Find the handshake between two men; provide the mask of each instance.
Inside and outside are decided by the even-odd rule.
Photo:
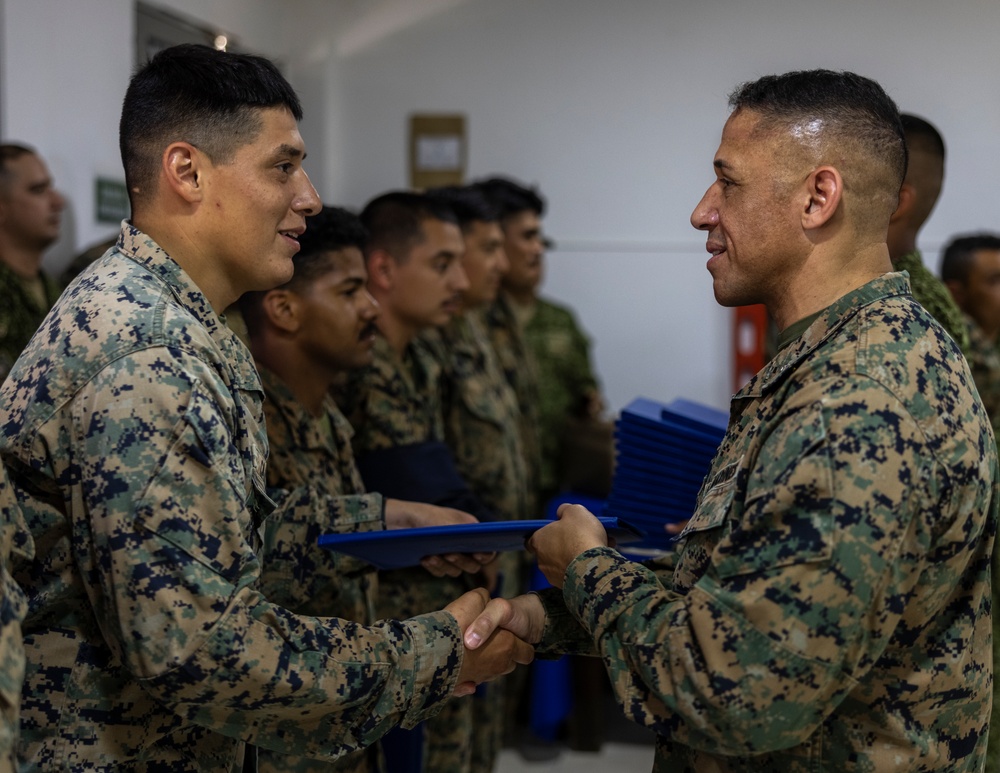
[[[444,609],[454,615],[462,631],[465,648],[464,659],[455,696],[473,694],[477,684],[495,679],[514,670],[517,664],[525,665],[533,661],[534,647],[541,639],[545,623],[545,609],[535,594],[525,594],[512,599],[491,599],[486,589],[479,588],[465,594]],[[540,570],[554,587],[561,589],[568,564],[586,550],[610,545],[608,535],[598,519],[581,505],[564,504],[559,509],[556,520],[534,533],[527,543],[526,548],[537,557]]]

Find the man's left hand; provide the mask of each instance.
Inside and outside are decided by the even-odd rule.
[[[534,533],[528,541],[526,548],[537,556],[539,568],[550,583],[557,588],[563,587],[565,572],[568,564],[583,552],[591,548],[609,545],[608,536],[600,521],[583,506],[566,503],[560,506],[557,512],[558,520],[543,527]]]

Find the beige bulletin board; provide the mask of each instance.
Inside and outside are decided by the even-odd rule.
[[[464,181],[467,153],[467,142],[464,115],[433,115],[425,114],[410,116],[410,187],[420,190],[445,185],[461,185]]]

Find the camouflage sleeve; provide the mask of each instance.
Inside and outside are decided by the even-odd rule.
[[[291,610],[316,609],[332,609],[331,605],[322,603],[323,597],[336,598],[343,577],[375,570],[370,564],[342,553],[332,552],[318,546],[318,538],[324,534],[372,531],[381,531],[385,529],[383,499],[379,493],[338,496],[323,495],[311,487],[299,487],[290,491],[268,490],[277,506],[265,523],[261,559],[262,569],[260,589],[267,599]]]
[[[158,700],[192,722],[283,752],[329,757],[370,744],[397,723],[411,725],[434,713],[453,690],[462,661],[461,633],[452,615],[441,613],[368,627],[324,618],[298,617],[268,602],[256,589],[260,564],[247,538],[252,528],[247,477],[236,443],[231,392],[211,367],[185,352],[158,348],[132,354],[106,368],[81,390],[71,406],[84,502],[73,530],[80,574],[105,639],[117,660]]]
[[[26,596],[12,576],[11,563],[14,556],[31,557],[34,551],[30,533],[6,476],[5,469],[0,463],[0,611],[0,697],[0,770],[7,769],[4,764],[14,762],[18,738],[20,697],[25,668],[25,659],[21,628],[28,607]]]
[[[981,487],[951,479],[924,444],[923,433],[890,393],[867,382],[834,396],[816,383],[798,393],[767,428],[769,436],[749,468],[744,500],[735,500],[734,493],[701,503],[689,528],[725,530],[708,559],[707,571],[684,596],[663,586],[648,568],[630,562],[608,547],[586,551],[569,564],[563,593],[567,605],[593,637],[604,659],[616,694],[631,719],[692,748],[733,755],[759,753],[803,743],[879,658],[926,568],[932,535],[927,524],[939,516],[920,512],[925,503],[941,502],[941,491],[954,491],[954,497],[980,496]],[[942,512],[935,533],[951,528],[953,542],[940,551],[954,553],[956,566],[937,566],[935,580],[951,587],[959,578],[957,562],[970,560],[960,546],[976,539],[962,515],[984,503],[967,502]],[[989,469],[969,472],[989,476]]]

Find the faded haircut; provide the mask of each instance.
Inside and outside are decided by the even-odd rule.
[[[136,72],[129,85],[124,99],[120,124],[120,149],[132,208],[149,197],[156,181],[163,151],[171,142],[184,141],[198,148],[217,164],[228,164],[237,150],[255,139],[262,129],[261,108],[286,107],[298,121],[303,114],[297,95],[273,63],[263,57],[219,51],[203,45],[184,44],[162,50]]]

